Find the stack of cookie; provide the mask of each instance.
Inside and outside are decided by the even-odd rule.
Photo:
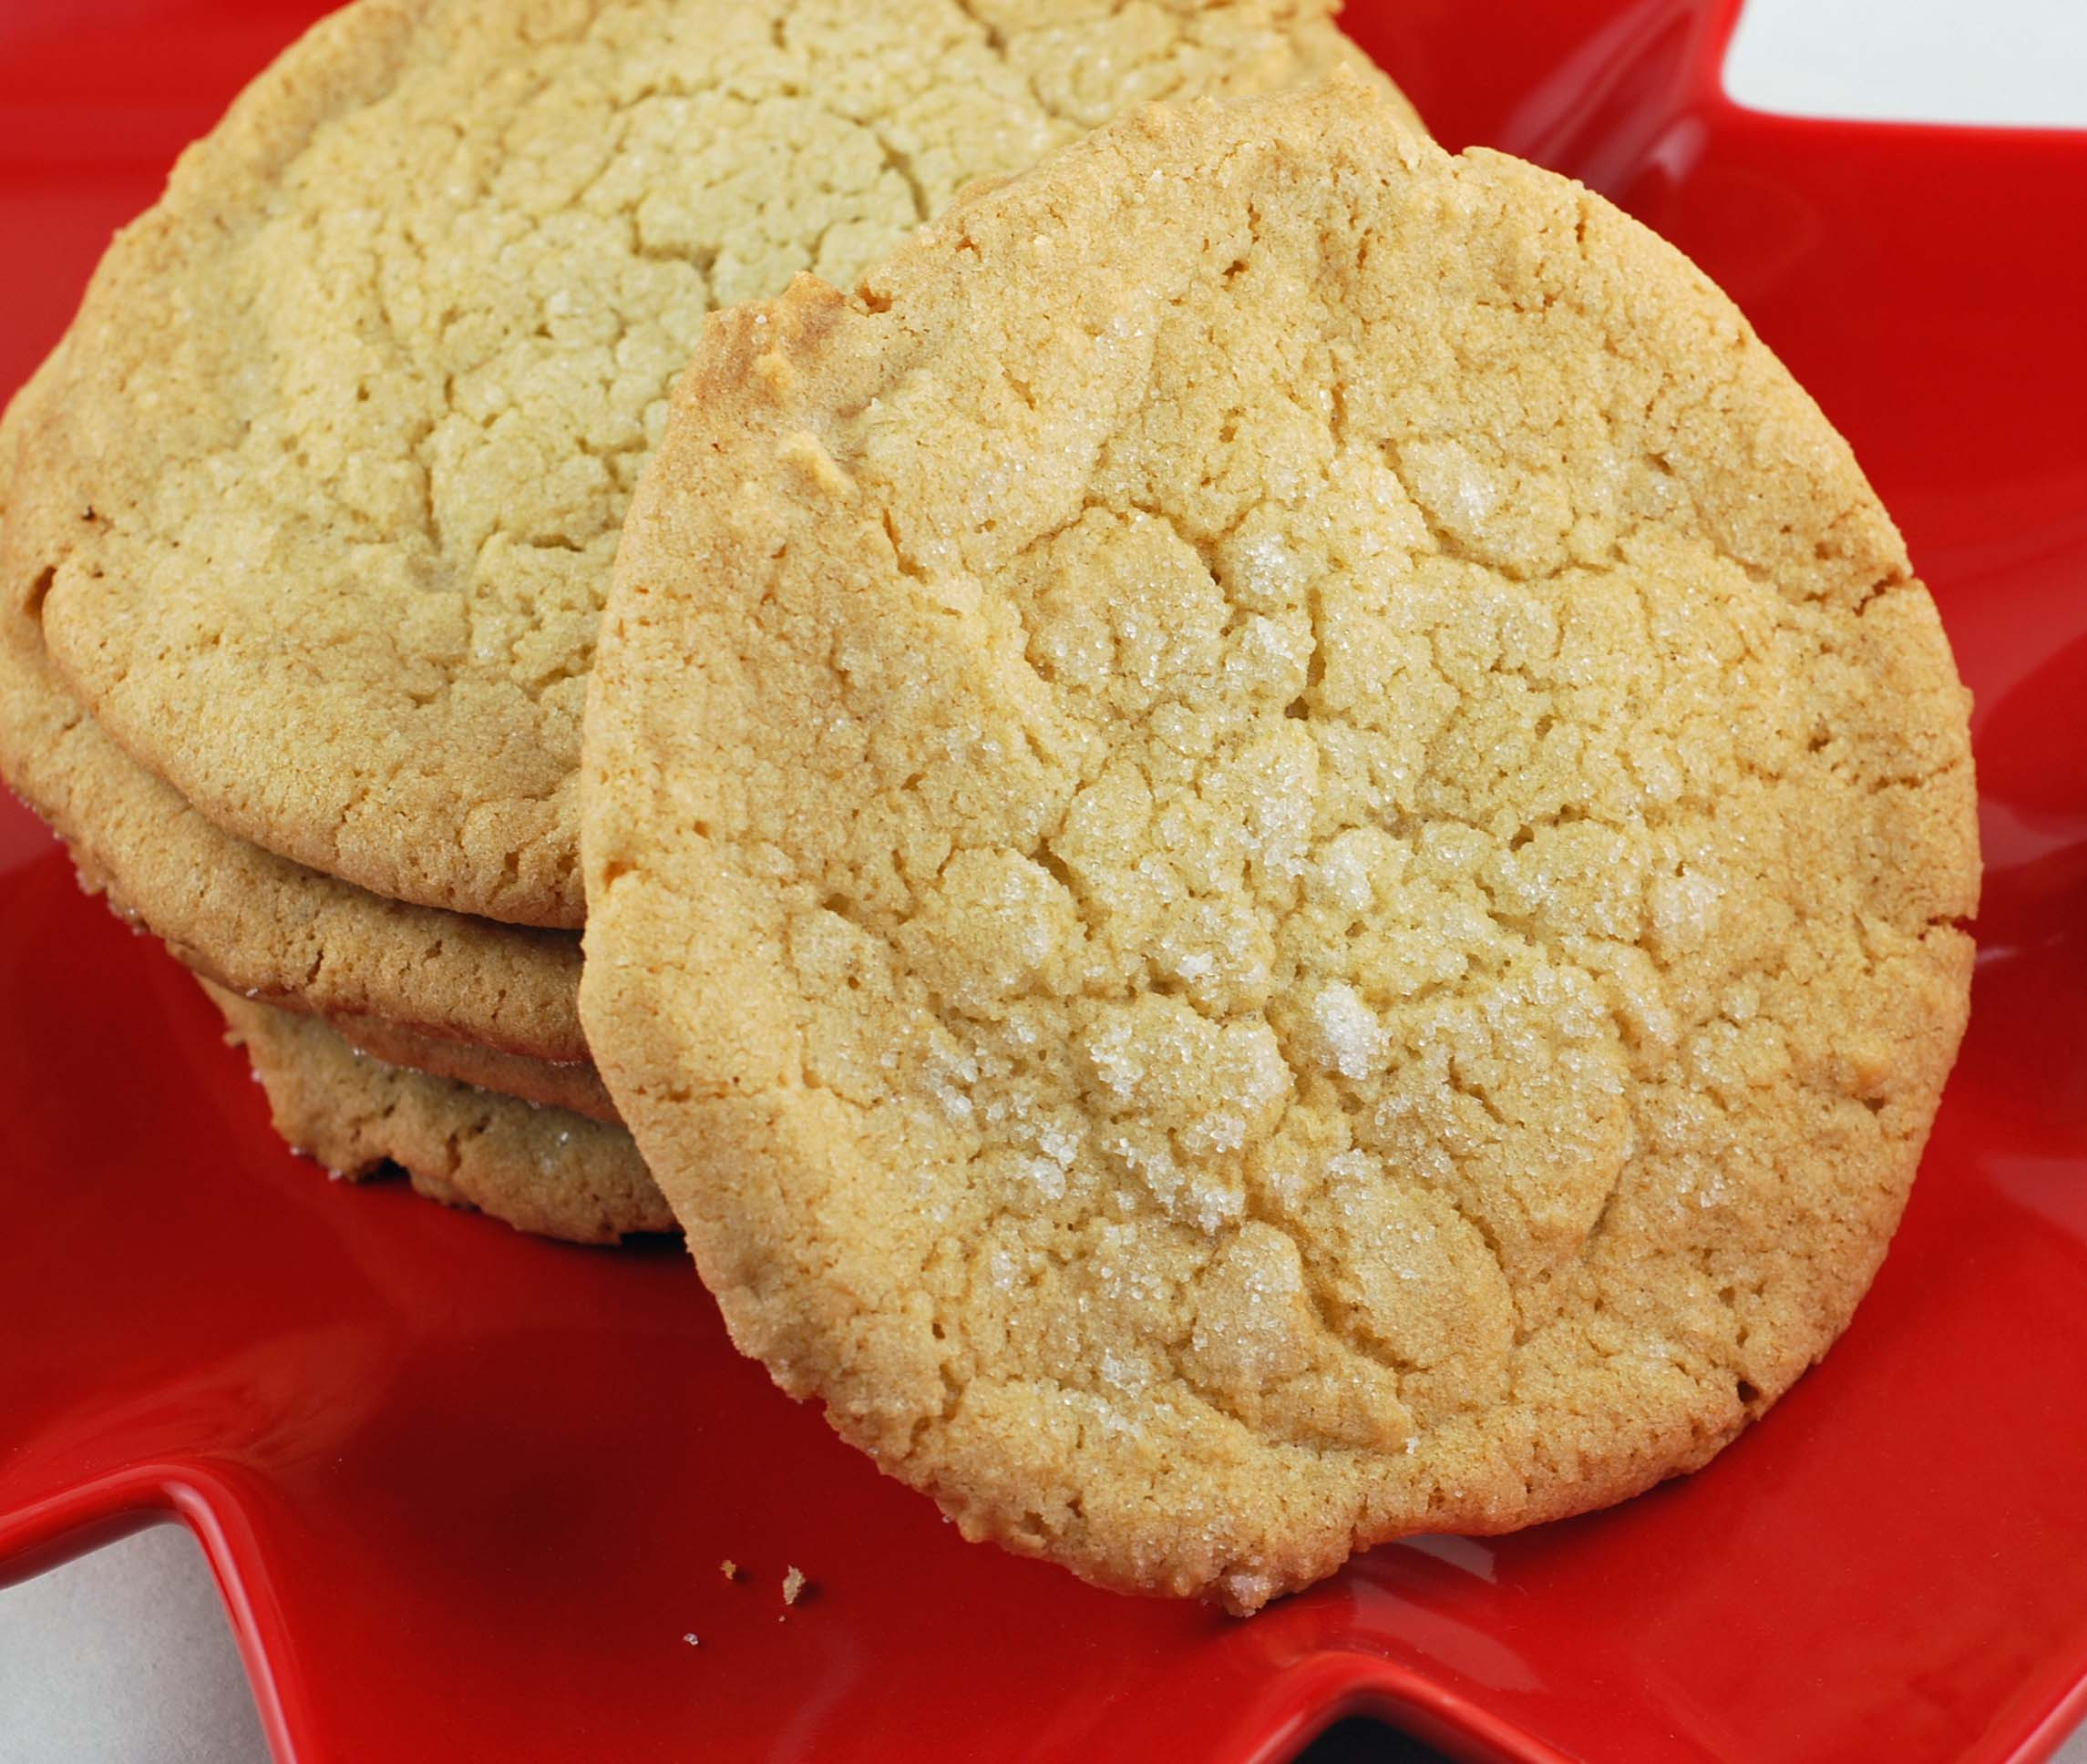
[[[800,270],[848,284],[974,179],[1008,177],[1127,107],[1154,97],[1277,90],[1364,63],[1316,0],[1098,5],[1092,0],[357,0],[295,45],[178,164],[163,201],[115,241],[67,337],[11,406],[0,435],[0,767],[69,844],[84,880],[202,976],[256,1066],[286,1137],[345,1175],[400,1164],[426,1193],[473,1204],[528,1229],[593,1241],[673,1226],[593,1067],[580,1027],[576,769],[591,651],[624,505],[664,422],[669,389],[713,308],[778,292]]]
[[[1271,0],[800,0],[797,5],[362,0],[294,50],[179,168],[165,202],[115,246],[72,333],[5,419],[4,760],[100,887],[208,979],[294,1138],[344,1170],[397,1161],[430,1193],[573,1237],[679,1226],[739,1346],[973,1535],[1054,1559],[1101,1585],[1258,1605],[1406,1531],[1495,1531],[1613,1501],[1704,1461],[1787,1388],[1844,1328],[1894,1231],[1965,1022],[1979,867],[1966,703],[1934,606],[1846,446],[1723,296],[1674,251],[1576,184],[1494,154],[1446,155],[1313,7]]]

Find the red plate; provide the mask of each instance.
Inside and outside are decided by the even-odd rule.
[[[1248,1622],[1093,1592],[1055,1570],[972,1546],[737,1357],[680,1254],[572,1251],[386,1190],[349,1192],[285,1154],[211,1011],[167,958],[78,895],[65,860],[25,814],[0,816],[0,1564],[19,1577],[171,1509],[198,1532],[221,1585],[278,1755],[307,1763],[378,1759],[1280,1757],[1338,1714],[1369,1709],[1479,1759],[1989,1760],[2042,1758],[2087,1699],[2087,137],[1792,122],[1735,109],[1716,85],[1732,0],[1353,0],[1351,21],[1452,143],[1486,139],[1585,177],[1672,237],[1727,286],[1856,444],[1934,589],[1973,688],[1989,873],[1972,1027],[1897,1246],[1844,1344],[1759,1427],[1702,1473],[1607,1513],[1492,1542],[1411,1540]],[[12,386],[57,337],[109,228],[147,203],[172,155],[317,8],[293,0],[11,0],[0,12],[0,383]],[[817,1586],[783,1621],[777,1582],[794,1563]]]

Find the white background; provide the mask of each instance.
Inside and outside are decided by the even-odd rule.
[[[15,1588],[0,1591],[0,1759],[8,1764],[267,1764],[267,1753],[222,1609],[198,1548],[187,1532],[170,1526],[146,1532]],[[1726,69],[1732,97],[1763,109],[1821,116],[2087,127],[2087,0],[1750,0]],[[2061,1764],[2087,1764],[2087,1730],[2061,1751]]]

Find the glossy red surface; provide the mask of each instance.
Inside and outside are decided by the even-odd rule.
[[[1815,124],[1739,112],[1716,89],[1728,0],[1352,0],[1351,21],[1454,144],[1483,138],[1585,176],[1682,244],[1733,292],[1848,435],[1907,530],[1975,690],[1989,874],[1972,1028],[1898,1244],[1844,1344],[1759,1427],[1704,1472],[1610,1513],[1496,1541],[1421,1540],[1383,1549],[1250,1622],[1095,1593],[1051,1569],[971,1546],[731,1352],[707,1298],[677,1253],[598,1254],[542,1245],[390,1190],[347,1191],[284,1154],[208,1008],[162,954],[78,895],[66,862],[25,814],[0,815],[0,1572],[19,1576],[170,1510],[196,1528],[223,1587],[278,1754],[308,1764],[373,1759],[1283,1757],[1337,1713],[1368,1708],[1478,1759],[1989,1760],[2040,1758],[2087,1706],[2087,138]],[[170,156],[317,7],[287,0],[0,3],[0,228],[15,270],[0,282],[0,384],[15,385],[58,333],[109,227],[148,202]],[[817,1587],[783,1622],[778,1579],[795,1563]]]

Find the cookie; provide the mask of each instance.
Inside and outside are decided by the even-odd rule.
[[[243,1047],[268,1097],[276,1130],[291,1145],[340,1177],[358,1181],[395,1166],[405,1171],[417,1193],[447,1205],[475,1208],[525,1232],[581,1243],[612,1243],[629,1236],[673,1230],[673,1222],[625,1131],[583,1116],[386,1064],[358,1052],[322,1020],[250,1001],[205,981],[201,983],[225,1018],[231,1043]]]
[[[846,297],[810,277],[708,332],[627,522],[588,709],[584,847],[591,910],[581,1009],[599,1064],[742,1349],[964,1529],[1127,1591],[1214,1596],[1245,1612],[1403,1533],[1496,1532],[1611,1502],[1705,1461],[1817,1359],[1846,1322],[1891,1238],[1965,1021],[1979,869],[1967,705],[1934,605],[1846,446],[1726,299],[1677,251],[1577,184],[1493,153],[1445,154],[1356,85],[1309,96],[1145,111],[955,210]]]
[[[589,1061],[557,1063],[425,1033],[376,1017],[327,1016],[323,1020],[353,1049],[388,1064],[493,1092],[530,1103],[567,1110],[612,1125],[622,1124],[597,1070]]]
[[[24,402],[0,593],[39,617],[53,659],[101,729],[215,824],[262,847],[384,896],[534,926],[579,925],[575,785],[584,682],[625,499],[666,415],[666,395],[712,307],[778,290],[800,268],[851,279],[976,178],[1011,173],[1130,102],[1171,91],[1266,89],[1361,60],[1317,1],[772,0],[362,0],[323,21],[241,97],[217,129],[181,157],[161,201],[110,247],[53,367]]]
[[[67,692],[46,655],[36,622],[13,604],[0,607],[0,776],[67,841],[85,887],[104,894],[119,915],[159,937],[186,965],[233,990],[301,1010],[382,1020],[437,1039],[566,1065],[589,1060],[576,1010],[580,945],[571,933],[532,929],[389,900],[296,865],[224,833],[126,754]],[[4,549],[19,412],[37,395],[35,382],[0,419],[0,549]]]

